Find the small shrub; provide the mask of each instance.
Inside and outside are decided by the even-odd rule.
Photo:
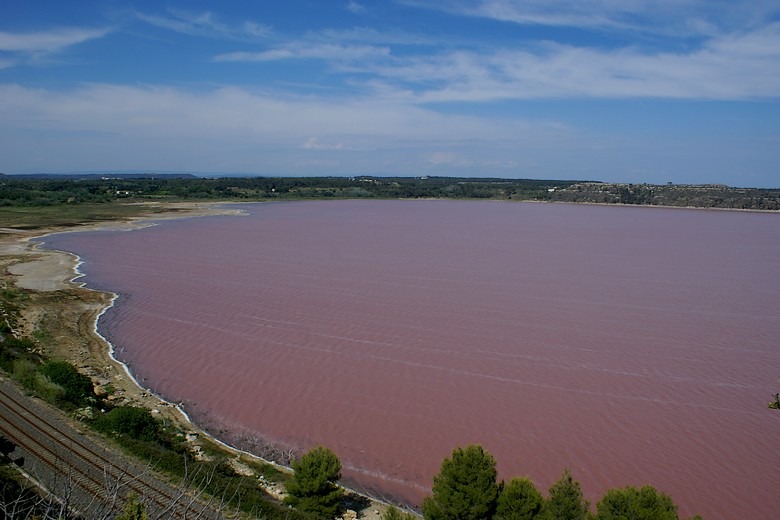
[[[416,517],[412,514],[407,512],[403,512],[394,506],[391,506],[386,509],[381,518],[383,520],[416,520]]]
[[[82,374],[71,364],[63,361],[50,361],[41,366],[40,372],[46,376],[53,382],[61,386],[65,390],[64,399],[75,404],[79,404],[89,397],[94,397],[94,390],[92,382],[89,377]]]
[[[122,511],[116,518],[116,520],[148,520],[148,515],[145,507],[137,495],[130,493],[128,496]]]
[[[138,440],[149,441],[153,441],[157,439],[160,427],[159,422],[153,418],[149,410],[140,407],[122,406],[113,409],[95,421],[94,426],[98,431],[120,435],[125,435]]]
[[[0,343],[0,368],[10,373],[14,373],[14,361],[23,358],[30,359],[34,359],[35,355],[31,353],[34,347],[33,341],[28,338],[22,338],[18,339],[12,336],[5,336]]]
[[[14,378],[24,387],[30,390],[34,390],[35,381],[35,377],[38,372],[36,364],[31,361],[24,359],[15,359],[12,364],[12,373]]]
[[[0,350],[7,352],[14,358],[31,351],[35,345],[31,339],[27,338],[22,338],[18,339],[12,336],[7,336],[0,344]]]
[[[37,371],[33,376],[33,384],[32,389],[35,393],[37,395],[48,402],[55,404],[59,403],[65,399],[66,395],[66,390],[60,385],[52,381],[45,375]]]
[[[4,342],[0,343],[0,369],[11,372],[12,370],[13,361],[16,359],[16,354],[12,351],[7,348]]]

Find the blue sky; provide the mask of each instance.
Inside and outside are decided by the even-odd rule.
[[[434,175],[580,179],[626,182],[724,183],[735,186],[780,187],[780,3],[775,0],[435,0],[142,1],[6,1],[0,7],[0,173],[140,170],[277,175]]]

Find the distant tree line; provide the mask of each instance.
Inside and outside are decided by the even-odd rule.
[[[664,206],[753,210],[780,210],[780,189],[744,188],[735,188],[722,185],[676,185],[622,184],[588,182],[584,183],[575,183],[562,189],[557,189],[548,193],[546,198],[551,201]]]
[[[556,181],[452,178],[436,177],[413,178],[341,177],[304,177],[298,178],[264,177],[210,178],[182,177],[148,177],[144,178],[115,176],[78,178],[32,177],[7,176],[0,176],[0,206],[38,206],[63,204],[102,203],[120,200],[206,200],[210,199],[227,200],[321,199],[336,198],[434,198],[539,199],[548,189],[571,186],[576,181]]]
[[[540,201],[679,206],[764,210],[780,210],[780,189],[733,188],[720,185],[673,185],[619,184],[565,180],[429,177],[250,177],[200,178],[192,176],[87,176],[83,178],[47,176],[18,177],[0,174],[0,206],[45,206],[67,204],[104,203],[120,201],[169,200],[268,200],[354,198],[435,198],[458,199],[531,200]]]

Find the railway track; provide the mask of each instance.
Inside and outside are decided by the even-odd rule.
[[[175,487],[156,477],[149,469],[123,460],[105,447],[87,438],[36,403],[22,395],[9,383],[0,383],[0,433],[15,444],[22,452],[25,460],[24,467],[36,474],[39,481],[72,510],[87,518],[111,518],[120,511],[126,497],[133,493],[145,505],[150,518],[197,519],[222,519],[217,507],[201,500],[196,491]]]

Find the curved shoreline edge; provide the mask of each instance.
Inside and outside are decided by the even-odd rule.
[[[39,235],[25,237],[26,247],[31,253],[40,254],[54,253],[68,255],[72,260],[71,271],[74,275],[66,282],[88,291],[109,296],[109,304],[103,305],[92,321],[92,332],[101,345],[100,352],[105,353],[112,362],[119,366],[137,389],[152,396],[162,403],[176,410],[185,424],[215,443],[236,454],[244,455],[274,466],[281,470],[292,471],[288,467],[233,446],[209,433],[206,429],[195,422],[179,403],[172,402],[139,382],[128,365],[116,356],[116,348],[110,340],[101,334],[99,327],[100,318],[113,307],[115,303],[121,296],[115,292],[89,287],[86,281],[77,281],[87,275],[79,270],[85,261],[75,252],[55,249],[45,249],[44,239],[51,235],[63,233],[73,233],[95,231],[132,231],[158,225],[155,221],[185,219],[208,216],[233,215],[244,214],[241,210],[224,210],[225,203],[214,203],[201,206],[201,210],[188,214],[179,214],[169,217],[158,215],[151,215],[147,217],[139,217],[129,222],[125,221],[102,223],[97,226],[83,226],[76,229],[47,231]]]
[[[156,214],[134,218],[130,220],[119,220],[79,226],[74,229],[46,229],[34,234],[22,236],[13,241],[17,246],[17,255],[33,257],[9,265],[16,266],[38,261],[43,256],[63,255],[69,259],[68,273],[58,272],[54,269],[44,275],[53,284],[63,288],[74,287],[108,297],[108,303],[101,305],[96,313],[84,308],[81,314],[91,320],[91,333],[99,346],[94,352],[96,357],[104,359],[121,370],[128,382],[139,394],[130,399],[145,407],[150,407],[151,403],[137,397],[149,396],[163,407],[175,410],[180,427],[195,432],[234,456],[244,456],[257,462],[268,464],[286,473],[293,472],[290,467],[235,446],[217,437],[195,421],[184,409],[181,404],[170,401],[150,388],[145,387],[134,375],[130,367],[116,356],[116,348],[110,340],[101,334],[99,327],[100,318],[115,305],[121,295],[111,291],[89,287],[87,282],[78,280],[87,276],[79,269],[85,262],[77,253],[45,247],[45,238],[54,234],[99,231],[131,231],[158,225],[157,221],[185,219],[208,216],[243,215],[245,211],[225,208],[226,205],[236,206],[235,202],[197,204],[193,211],[176,213],[170,215]],[[340,483],[346,491],[368,499],[371,503],[370,509],[385,509],[391,502]],[[30,278],[37,277],[40,273],[11,273],[18,277],[17,282],[26,277]],[[48,289],[30,288],[34,291],[46,292],[56,290],[52,287]],[[17,286],[31,288],[23,283]],[[0,250],[0,256],[8,253]],[[360,471],[364,468],[351,468]]]

